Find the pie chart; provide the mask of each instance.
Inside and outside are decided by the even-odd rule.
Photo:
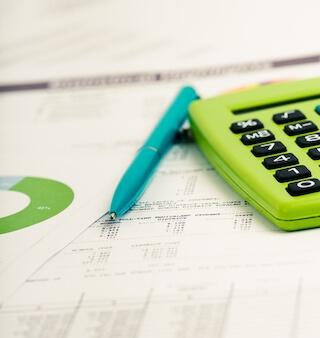
[[[72,202],[74,198],[74,194],[72,189],[64,183],[54,180],[46,178],[27,176],[0,176],[0,190],[17,192],[27,195],[29,202],[26,207],[13,214],[4,217],[0,217],[0,234],[2,234],[18,230],[26,227],[31,226],[55,216],[68,207]]]

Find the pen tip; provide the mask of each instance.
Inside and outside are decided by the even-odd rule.
[[[117,214],[114,212],[110,212],[108,213],[109,215],[109,220],[113,220],[112,221],[116,219],[117,218]]]

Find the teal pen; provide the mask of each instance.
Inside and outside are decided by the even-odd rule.
[[[191,102],[199,98],[193,87],[184,87],[179,92],[144,144],[139,150],[135,158],[122,177],[114,193],[109,211],[109,216],[112,221],[127,212],[135,203],[139,199],[155,169],[166,152],[173,144],[177,134],[182,125],[187,118],[188,108]]]

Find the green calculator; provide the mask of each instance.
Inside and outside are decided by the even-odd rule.
[[[306,80],[265,85],[248,90],[207,99],[198,100],[191,104],[189,111],[189,118],[196,141],[204,154],[213,166],[236,191],[270,221],[282,229],[289,231],[320,227],[320,78]]]

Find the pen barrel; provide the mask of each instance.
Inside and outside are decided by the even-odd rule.
[[[177,134],[178,130],[176,129],[169,129],[167,130],[162,130],[161,135],[153,135],[153,137],[147,140],[147,142],[142,146],[141,150],[144,149],[152,149],[156,150],[159,155],[163,156],[166,152],[173,144]]]
[[[156,126],[142,147],[138,152],[134,160],[126,171],[116,189],[111,203],[110,212],[120,216],[130,209],[138,199],[149,182],[152,175],[165,153],[173,143],[177,133],[186,119],[188,111],[189,104],[198,98],[194,89],[190,87],[183,87]]]
[[[161,157],[157,150],[147,147],[142,147],[139,151],[135,158],[122,177],[115,191],[111,204],[110,210],[116,212],[117,216],[120,216],[130,209],[137,200],[149,182],[153,173],[160,161]]]

